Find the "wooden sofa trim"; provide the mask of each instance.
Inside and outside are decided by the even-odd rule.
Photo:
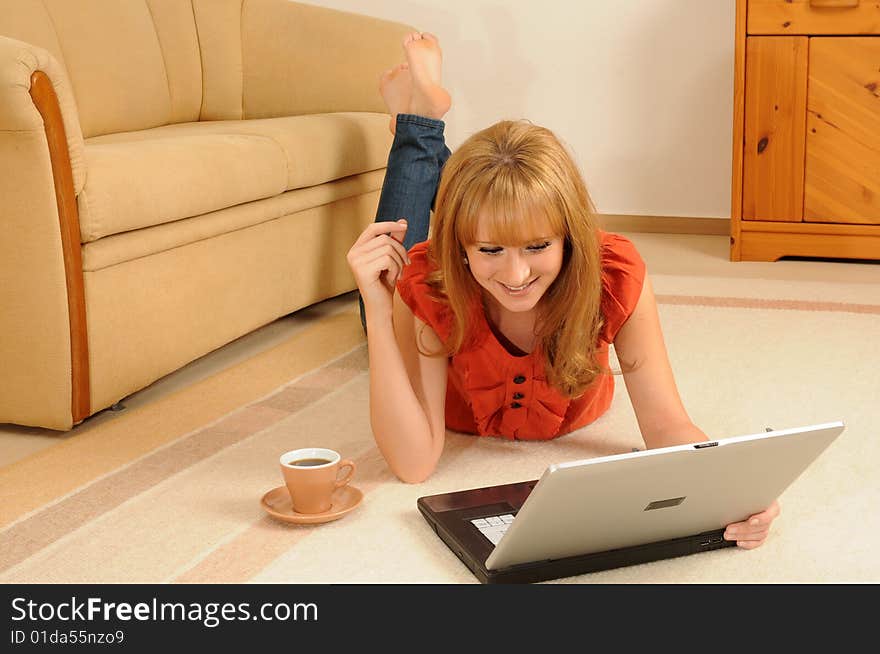
[[[71,351],[71,408],[73,424],[77,424],[90,415],[90,375],[79,219],[66,135],[59,102],[51,82],[45,72],[37,70],[31,76],[30,94],[36,108],[43,118],[50,158],[59,217],[68,300]]]

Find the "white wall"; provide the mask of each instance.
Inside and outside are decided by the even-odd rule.
[[[438,35],[444,54],[444,82],[453,97],[453,107],[447,118],[447,141],[452,149],[471,133],[503,118],[526,118],[552,129],[573,151],[600,213],[729,218],[730,204],[734,33],[734,0],[306,0],[310,3],[399,21]]]

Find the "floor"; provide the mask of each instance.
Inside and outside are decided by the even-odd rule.
[[[760,279],[782,281],[816,281],[877,286],[876,303],[880,303],[880,262],[831,261],[823,260],[785,260],[769,263],[743,262],[729,262],[729,239],[725,236],[708,236],[646,233],[626,233],[636,244],[652,274],[720,278],[735,280]],[[121,411],[145,405],[211,375],[282,342],[300,330],[320,319],[349,307],[358,300],[356,293],[352,292],[315,305],[275,321],[197,360],[123,400]],[[62,432],[0,423],[0,468],[53,445],[62,439],[73,438],[84,425],[113,419],[120,414],[110,408],[97,414],[69,432]]]

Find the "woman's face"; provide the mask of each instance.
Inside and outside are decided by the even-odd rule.
[[[479,221],[475,242],[465,248],[469,268],[477,283],[485,290],[484,296],[498,308],[515,313],[532,311],[561,271],[563,261],[564,239],[561,235],[552,233],[552,229],[546,221],[538,221],[534,236],[523,243],[509,244],[494,242],[485,226],[486,220]]]

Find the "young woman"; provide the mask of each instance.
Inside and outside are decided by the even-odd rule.
[[[590,196],[567,150],[551,131],[524,121],[502,121],[473,135],[451,156],[443,141],[443,118],[451,103],[440,83],[440,48],[434,36],[416,33],[403,40],[408,62],[385,74],[379,86],[391,112],[394,137],[376,222],[363,231],[347,256],[360,291],[369,351],[371,425],[379,448],[394,473],[405,482],[421,482],[432,474],[442,454],[446,429],[512,439],[551,439],[585,426],[609,409],[615,384],[608,366],[609,346],[613,343],[645,445],[654,448],[707,440],[706,435],[690,420],[679,397],[663,340],[655,299],[643,261],[630,240],[598,229]],[[780,510],[776,501],[764,511],[728,527],[725,536],[747,549],[761,545]],[[426,241],[432,204],[435,210],[432,238]]]

